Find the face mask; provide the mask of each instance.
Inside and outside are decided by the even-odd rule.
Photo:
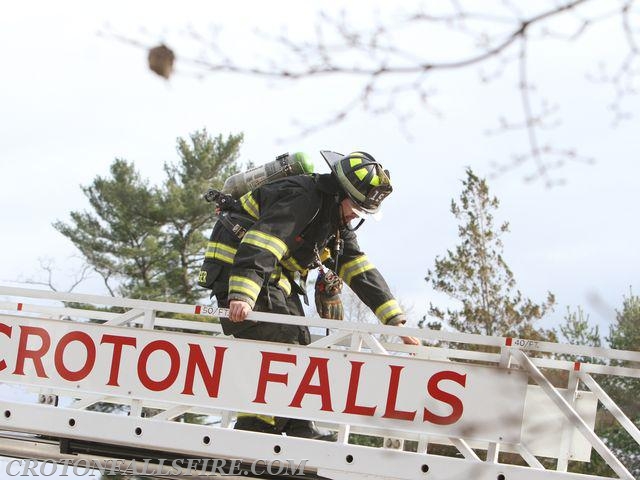
[[[351,205],[352,211],[356,214],[358,218],[365,220],[368,219],[372,219],[378,221],[382,219],[382,212],[378,211],[374,213],[367,212],[361,208],[352,201],[351,200]]]

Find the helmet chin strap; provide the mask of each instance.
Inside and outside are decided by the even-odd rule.
[[[360,219],[356,226],[354,227],[351,226],[350,222],[345,225],[348,231],[355,231],[361,227],[365,220],[364,218],[360,218]]]
[[[341,221],[343,225],[347,230],[352,231],[356,231],[364,223],[365,219],[361,218],[355,227],[352,227],[350,222],[347,221],[344,215],[343,207],[340,203],[339,208]]]

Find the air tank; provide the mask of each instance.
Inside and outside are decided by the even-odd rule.
[[[221,192],[230,195],[235,198],[239,198],[246,193],[270,181],[289,176],[309,173],[313,173],[314,167],[310,158],[306,153],[300,152],[296,152],[291,154],[287,153],[279,156],[273,161],[246,171],[237,173],[226,179]]]

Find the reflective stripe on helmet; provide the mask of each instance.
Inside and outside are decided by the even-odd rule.
[[[355,152],[350,154],[348,158],[350,159],[350,166],[355,167],[363,163],[363,158],[370,160],[361,152]],[[353,170],[353,172],[357,177],[361,181],[366,181],[366,178],[370,171],[363,167],[358,169]],[[367,183],[372,186],[376,186],[380,185],[380,177],[375,173],[373,173],[371,179]]]
[[[384,199],[393,191],[388,174],[372,156],[364,152],[354,152],[332,162],[331,167],[342,188],[350,199],[368,213],[375,213]]]
[[[351,182],[347,177],[343,167],[342,161],[338,161],[336,165],[336,174],[339,181],[341,185],[345,190],[348,195],[354,199],[357,203],[362,203],[366,200],[366,196],[357,189]]]

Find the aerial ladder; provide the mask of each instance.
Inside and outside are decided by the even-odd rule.
[[[304,346],[237,339],[223,335],[218,320],[229,312],[211,305],[191,305],[0,286],[0,456],[18,459],[34,458],[58,463],[83,458],[105,463],[115,459],[154,459],[146,465],[158,476],[198,476],[211,466],[239,460],[238,478],[265,475],[270,478],[447,480],[451,479],[518,480],[610,478],[571,472],[572,462],[589,462],[594,449],[618,479],[631,480],[635,477],[593,429],[598,409],[604,409],[631,436],[640,453],[640,431],[593,377],[640,378],[640,352],[441,331],[252,312],[247,321],[274,322],[309,326],[314,335],[312,344]],[[236,412],[312,420],[338,434],[335,442],[233,430]],[[283,467],[258,474],[249,467],[259,461]],[[396,342],[399,335],[412,335],[423,341],[420,347]],[[165,460],[183,459],[181,471],[169,470]],[[353,443],[358,434],[372,440],[370,446]]]

